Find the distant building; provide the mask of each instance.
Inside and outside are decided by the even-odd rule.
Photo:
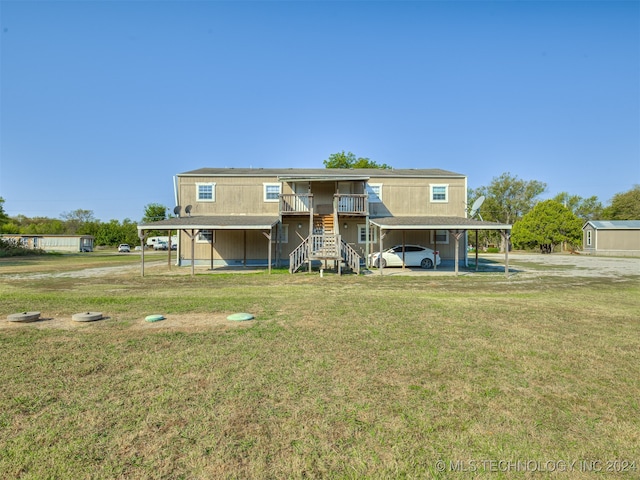
[[[25,248],[34,249],[40,249],[45,251],[78,252],[92,252],[94,244],[94,237],[90,235],[76,235],[32,234],[5,234],[1,236],[5,240],[13,241]]]
[[[607,256],[640,256],[640,220],[613,221],[592,221],[585,222],[583,229],[583,251],[588,254]]]

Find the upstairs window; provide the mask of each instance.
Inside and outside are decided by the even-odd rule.
[[[430,193],[431,202],[436,203],[448,203],[448,185],[443,185],[431,184],[430,189],[431,195]]]
[[[263,183],[264,195],[264,202],[279,202],[279,196],[281,192],[281,183]]]
[[[215,202],[215,183],[196,183],[197,193],[197,201],[204,202]]]
[[[366,190],[368,195],[368,199],[369,203],[382,203],[382,184],[376,184],[366,183]]]

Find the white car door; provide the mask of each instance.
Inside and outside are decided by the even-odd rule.
[[[385,256],[385,260],[387,261],[387,266],[402,266],[402,250],[397,247],[395,247],[389,250],[388,250]]]

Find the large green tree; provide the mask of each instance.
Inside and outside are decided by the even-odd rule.
[[[601,218],[604,210],[602,203],[598,200],[597,196],[593,196],[586,198],[584,198],[578,195],[571,195],[566,192],[561,192],[551,199],[563,205],[574,213],[574,214],[585,222],[591,220],[596,220]]]
[[[473,191],[474,199],[483,195],[486,199],[479,210],[484,220],[494,221],[509,224],[513,224],[531,210],[537,199],[546,189],[546,183],[535,180],[524,180],[507,172],[498,177],[494,177],[488,186],[481,186]]]
[[[152,222],[164,220],[168,218],[167,213],[168,208],[166,206],[156,203],[152,203],[145,206],[145,212],[141,223],[152,223]],[[171,236],[171,231],[154,230],[146,232],[148,237],[156,236],[159,235],[163,236],[167,235]]]
[[[342,168],[346,169],[353,168],[366,168],[387,169],[391,169],[392,167],[386,164],[379,164],[376,162],[365,157],[356,157],[356,155],[351,152],[345,153],[343,150],[342,152],[331,154],[328,159],[324,160],[323,163],[326,168]]]
[[[151,203],[144,206],[144,215],[142,219],[142,223],[148,223],[167,219],[167,207],[163,205],[156,203]]]
[[[108,245],[113,246],[122,243],[127,243],[133,246],[139,244],[140,241],[137,232],[137,224],[133,222],[129,219],[125,219],[121,224],[118,220],[112,220],[107,223],[101,223],[95,235],[95,241],[96,245]]]
[[[541,246],[549,245],[552,251],[555,246],[566,243],[572,246],[580,245],[582,238],[582,220],[562,204],[553,200],[546,200],[539,203],[519,221],[514,224],[511,237],[513,244],[518,248],[535,248]]]
[[[65,212],[61,214],[61,218],[65,221],[66,229],[65,233],[70,234],[79,234],[79,231],[83,226],[86,223],[95,221],[94,212],[91,210],[78,209],[71,212]]]
[[[640,220],[640,185],[635,185],[630,191],[615,194],[611,202],[611,205],[604,209],[603,218],[610,220]]]
[[[513,224],[530,211],[537,199],[546,189],[546,183],[535,180],[524,180],[507,172],[498,177],[494,177],[489,185],[469,190],[469,205],[479,197],[484,196],[485,200],[480,208],[479,213],[483,220],[509,224]],[[498,232],[490,231],[481,231],[479,235],[479,245],[500,244],[504,250],[505,246],[503,240]]]
[[[1,196],[0,198],[0,226],[1,226],[6,223],[10,220],[5,211],[4,210],[4,205],[5,201]]]

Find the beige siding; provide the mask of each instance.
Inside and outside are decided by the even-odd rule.
[[[208,264],[213,257],[214,265],[222,263],[233,265],[242,265],[245,260],[249,263],[259,260],[264,260],[268,258],[269,242],[261,231],[250,230],[246,231],[236,230],[216,230],[214,236],[215,240],[212,247],[211,243],[196,241],[194,247],[196,263]],[[190,261],[191,257],[191,242],[184,234],[181,238],[180,256],[185,260]]]
[[[183,208],[192,205],[191,215],[279,215],[279,202],[264,202],[264,183],[280,184],[276,176],[253,176],[178,176],[178,202]],[[382,203],[370,203],[370,216],[465,216],[466,206],[466,178],[399,178],[371,177],[369,183],[382,185]],[[261,231],[217,230],[213,247],[207,242],[195,242],[195,258],[197,264],[206,265],[213,259],[214,265],[239,265],[243,263],[264,262],[268,256],[268,242]],[[364,193],[363,181],[344,182],[311,182],[315,213],[327,214],[332,212],[334,193]],[[288,224],[288,242],[272,244],[272,260],[281,259],[286,265],[290,254],[309,234],[309,216],[284,216],[283,223]],[[405,232],[404,241],[408,244],[418,244],[439,250],[443,259],[453,259],[455,240],[451,237],[448,244],[433,245],[433,232],[416,230]],[[338,228],[344,241],[348,243],[362,256],[366,255],[366,244],[359,242],[357,226],[366,223],[365,217],[344,217],[340,216]],[[197,201],[197,183],[215,183],[215,201]],[[447,185],[448,198],[446,202],[432,202],[430,185]],[[191,254],[191,241],[184,233],[180,233],[180,258],[190,264]],[[401,231],[389,231],[384,241],[384,248],[403,243],[403,237]],[[283,183],[282,194],[294,193],[292,184]],[[460,247],[460,260],[464,259],[465,243],[461,238]],[[299,185],[299,193],[307,193],[308,184],[304,182]],[[377,251],[380,245],[377,241],[370,246],[370,251]]]
[[[371,216],[400,216],[423,215],[446,216],[464,216],[466,207],[466,191],[464,178],[372,178],[368,182],[374,184],[382,184],[382,203],[370,203],[370,212]],[[223,215],[243,213],[249,215],[263,215],[278,214],[279,202],[264,202],[264,183],[279,183],[276,177],[202,177],[180,177],[179,192],[179,202],[181,206],[192,205],[192,215]],[[313,182],[311,188],[316,212],[327,213],[332,209],[333,197],[338,188],[337,182]],[[215,183],[215,202],[197,200],[197,183]],[[431,184],[448,186],[448,200],[444,203],[431,201]],[[282,189],[282,193],[293,193],[292,185],[284,183]],[[362,192],[362,182],[353,182],[354,193]]]
[[[598,230],[597,235],[596,254],[625,255],[629,254],[634,255],[640,255],[640,230]]]
[[[179,202],[181,206],[192,205],[191,215],[223,215],[236,214],[259,215],[277,215],[279,211],[279,202],[264,202],[264,183],[279,183],[276,177],[180,177]],[[197,183],[215,183],[215,202],[197,200]]]
[[[598,249],[611,250],[640,250],[640,231],[636,230],[600,230],[598,233]]]
[[[382,203],[371,203],[370,208],[371,216],[382,216],[386,215],[401,216],[423,215],[446,216],[464,216],[466,207],[466,190],[464,178],[435,179],[421,178],[371,178],[370,183],[382,184]],[[448,199],[446,203],[432,202],[430,185],[448,185]]]

